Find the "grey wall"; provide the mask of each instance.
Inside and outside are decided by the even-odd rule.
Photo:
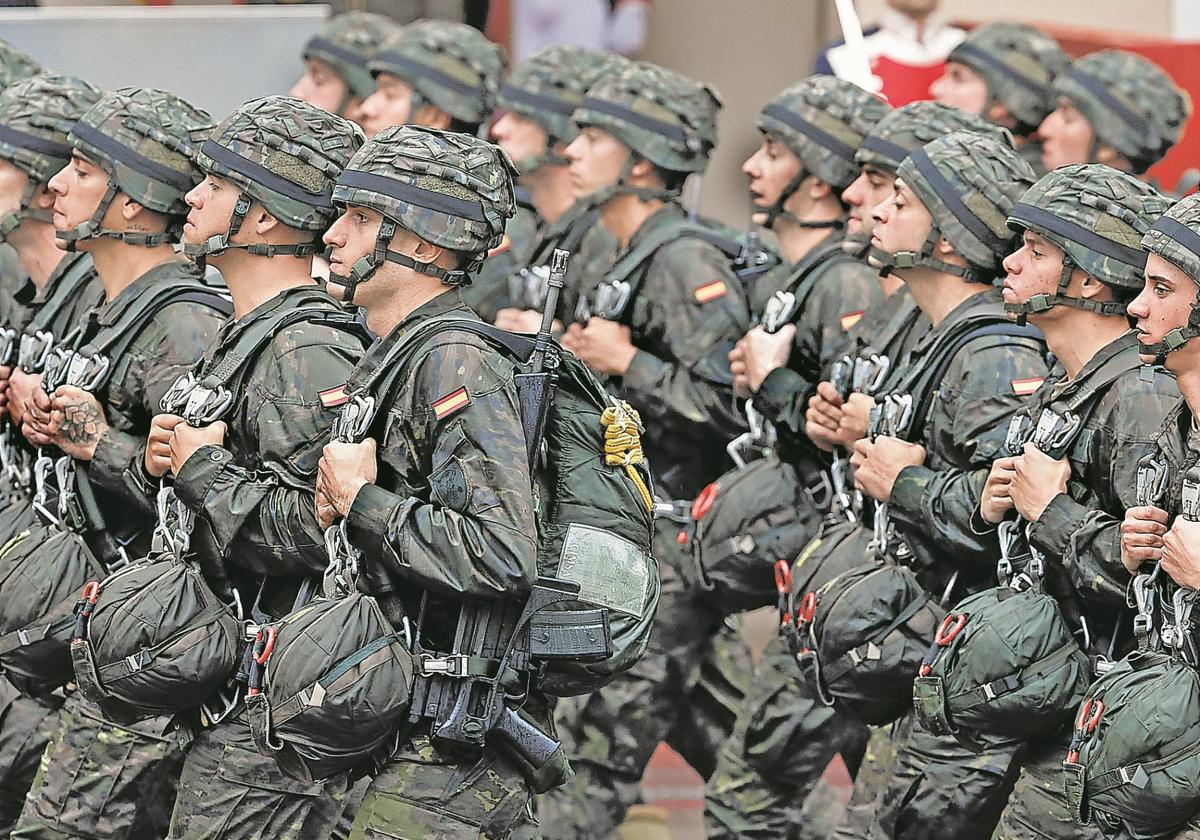
[[[288,91],[301,70],[300,50],[307,39],[321,27],[328,14],[328,6],[282,6],[82,7],[78,8],[0,9],[0,37],[25,50],[51,69],[82,77],[105,89],[129,85],[165,88],[210,111],[218,119],[249,98]]]

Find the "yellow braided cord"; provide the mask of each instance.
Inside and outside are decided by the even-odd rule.
[[[605,463],[610,466],[621,466],[637,488],[648,510],[653,511],[653,500],[649,490],[635,465],[645,462],[640,437],[641,424],[639,415],[628,403],[622,401],[618,405],[607,408],[602,414],[601,421],[605,427]]]

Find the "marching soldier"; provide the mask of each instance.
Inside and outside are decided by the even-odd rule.
[[[330,112],[358,122],[361,105],[376,89],[376,83],[368,68],[368,62],[377,52],[382,42],[397,32],[399,27],[391,18],[369,12],[351,11],[336,16],[316,35],[307,42],[303,50],[304,71],[292,88],[289,95]]]

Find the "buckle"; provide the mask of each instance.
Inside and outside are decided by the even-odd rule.
[[[427,677],[438,675],[454,678],[466,678],[468,674],[468,656],[461,654],[455,654],[439,657],[428,654],[422,654],[419,661],[419,667],[421,675]]]
[[[196,385],[188,395],[182,414],[185,420],[192,426],[202,426],[207,425],[219,419],[232,404],[234,399],[233,393],[220,384],[215,387]]]
[[[104,378],[111,366],[110,360],[105,356],[98,354],[90,356],[84,356],[78,353],[72,353],[70,360],[67,364],[65,378],[66,383],[88,392],[93,391]]]
[[[160,407],[165,413],[178,414],[186,403],[186,399],[197,383],[193,372],[189,372],[177,378],[160,400]]]

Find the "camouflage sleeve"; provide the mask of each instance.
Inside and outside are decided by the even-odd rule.
[[[392,405],[380,445],[380,458],[400,474],[413,477],[414,494],[396,493],[374,484],[362,487],[347,517],[351,540],[364,553],[360,566],[360,585],[375,594],[400,590],[413,585],[445,593],[485,597],[527,590],[536,576],[536,533],[530,476],[512,364],[475,341],[457,341],[443,332],[436,345],[414,364],[413,373]]]
[[[153,493],[147,496],[148,478],[144,469],[144,453],[150,418],[159,413],[161,398],[178,377],[189,371],[200,358],[221,327],[222,315],[208,307],[194,302],[179,302],[165,307],[145,329],[129,352],[132,358],[123,375],[114,379],[109,388],[120,392],[113,397],[118,403],[128,406],[131,414],[145,419],[145,427],[120,430],[112,423],[99,441],[88,471],[90,479],[100,488],[111,493],[152,519],[156,516]]]
[[[1134,372],[1115,384],[1103,398],[1069,455],[1073,478],[1066,493],[1057,495],[1029,530],[1030,542],[1052,560],[1060,560],[1076,590],[1086,599],[1123,607],[1130,575],[1120,562],[1120,527],[1125,510],[1136,505],[1137,466],[1140,459],[1155,448],[1154,437],[1178,399],[1172,393],[1174,386],[1167,375],[1159,373],[1153,383],[1143,382]]]
[[[1024,405],[1029,391],[1041,384],[1048,372],[1042,346],[1029,340],[994,336],[974,340],[961,349],[951,364],[930,407],[923,437],[927,452],[925,465],[905,468],[895,482],[889,506],[891,516],[908,541],[925,546],[933,556],[952,557],[965,568],[994,564],[999,552],[995,531],[979,535],[968,525],[993,461],[1002,454],[1010,417]]]
[[[300,324],[275,340],[278,349],[257,374],[250,375],[237,419],[245,430],[241,444],[247,447],[255,460],[251,466],[239,466],[228,448],[203,446],[183,466],[174,484],[180,500],[207,521],[222,556],[234,564],[258,574],[286,575],[319,573],[328,563],[322,533],[315,519],[315,487],[317,466],[337,412],[336,407],[326,407],[319,395],[346,383],[362,350],[358,341],[342,332],[312,324]]]
[[[728,269],[723,255],[714,245],[685,238],[663,248],[650,266],[646,281],[635,300],[633,344],[639,349],[621,381],[622,394],[639,411],[644,422],[670,428],[685,424],[711,427],[732,439],[743,427],[734,403],[728,353],[749,328],[749,314],[740,283]],[[655,353],[645,347],[651,340],[657,345]]]
[[[846,352],[848,333],[863,317],[865,312],[884,298],[874,269],[856,261],[837,260],[823,269],[798,318],[796,338],[789,367],[797,371],[815,388],[822,370],[828,367],[838,355]]]

